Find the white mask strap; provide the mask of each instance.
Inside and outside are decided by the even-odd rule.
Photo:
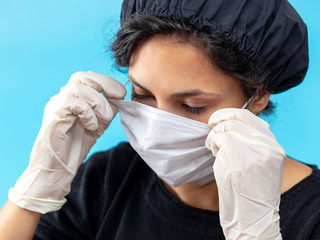
[[[246,108],[251,101],[252,101],[255,96],[255,94],[249,99],[248,99],[242,107],[241,109],[246,109]]]
[[[123,86],[126,86],[130,81],[131,80],[127,80],[124,84]]]

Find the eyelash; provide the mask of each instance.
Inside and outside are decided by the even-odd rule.
[[[181,107],[185,109],[185,111],[190,113],[193,114],[200,114],[206,112],[206,108],[204,107],[192,107],[186,104],[182,104]],[[137,92],[132,91],[132,97],[131,95],[132,100],[134,99],[139,100],[143,100],[151,98],[151,96],[146,95],[142,95],[135,93]]]
[[[144,100],[152,97],[147,95],[142,95],[135,93],[137,92],[132,91],[131,99],[134,100],[132,99],[140,100]]]
[[[182,107],[187,111],[185,112],[189,112],[193,114],[201,114],[205,112],[206,112],[206,108],[204,107],[192,107],[188,105],[184,104],[182,104]]]

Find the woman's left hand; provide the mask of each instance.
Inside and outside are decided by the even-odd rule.
[[[209,125],[213,128],[206,141],[206,147],[211,150],[216,159],[213,168],[219,195],[219,208],[220,222],[227,240],[242,239],[281,239],[279,220],[280,220],[279,209],[283,169],[286,156],[284,150],[277,142],[274,136],[269,129],[269,124],[246,109],[239,109],[229,108],[216,111],[209,119]]]

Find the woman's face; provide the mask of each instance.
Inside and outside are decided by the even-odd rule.
[[[200,49],[190,44],[184,43],[178,43],[171,39],[167,38],[154,38],[143,43],[138,46],[131,58],[129,69],[129,78],[133,85],[132,94],[132,100],[178,115],[206,123],[207,123],[211,114],[217,110],[223,108],[241,108],[247,100],[237,80],[225,74],[219,69],[212,64],[204,52]]]

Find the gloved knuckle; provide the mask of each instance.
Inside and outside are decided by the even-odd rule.
[[[86,73],[82,71],[78,71],[78,72],[73,73],[70,78],[70,80],[73,79],[77,79],[82,78],[85,74]]]
[[[229,132],[235,130],[238,126],[240,124],[236,122],[238,121],[231,120],[227,120],[222,122],[221,122],[214,127],[214,132],[216,133],[225,132]]]
[[[98,109],[100,110],[99,113],[99,118],[103,120],[104,121],[108,122],[112,120],[114,116],[112,109],[110,105],[110,104],[103,103],[103,105]]]
[[[62,88],[61,89],[60,94],[63,95],[73,95],[70,93],[72,93],[75,87],[75,83],[71,82],[70,81],[67,85]]]
[[[88,72],[79,71],[71,75],[70,79],[68,84],[77,83],[81,83],[79,84],[86,82],[90,75]]]

